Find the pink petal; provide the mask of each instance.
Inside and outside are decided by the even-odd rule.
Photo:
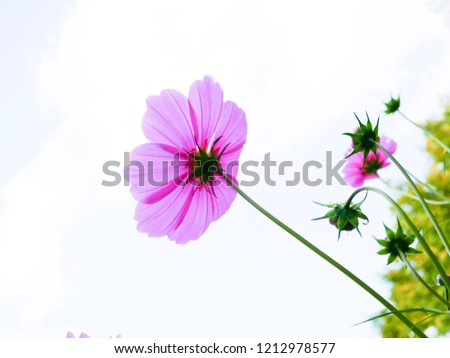
[[[74,334],[70,331],[68,333],[67,331],[66,338],[75,338]]]
[[[190,150],[195,147],[194,138],[194,134],[191,122],[188,101],[182,94],[174,90],[163,90],[159,96],[150,96],[147,100],[147,110],[144,116],[142,126],[144,132],[150,142],[165,144],[181,149]]]
[[[388,160],[388,156],[382,151],[379,149],[378,148],[376,152],[377,154],[377,160],[383,167],[383,163],[384,163]]]
[[[190,112],[192,123],[198,144],[202,147],[207,147],[212,138],[214,132],[218,124],[223,103],[223,93],[221,87],[209,76],[205,76],[203,80],[194,82],[191,87],[189,93],[189,100]]]
[[[214,187],[215,196],[211,196],[215,203],[213,215],[213,221],[219,219],[229,209],[237,194],[237,192],[227,183],[224,180],[219,182],[219,184]],[[234,180],[236,184],[238,183]]]
[[[357,163],[348,163],[343,170],[344,175],[344,179],[350,186],[355,187],[359,187],[363,185],[366,179],[367,180],[376,178],[380,177],[376,173],[372,173],[368,174],[364,172],[361,166],[357,166]]]
[[[343,173],[346,175],[351,176],[360,175],[364,175],[364,173],[360,167],[346,167],[343,169]]]
[[[233,178],[236,183],[237,184],[236,180],[239,168],[239,158],[242,148],[240,148],[240,149],[230,153],[226,150],[225,151],[221,158],[220,162],[221,166],[224,171],[229,177]]]
[[[343,172],[356,171],[356,170],[361,171],[362,168],[364,163],[364,157],[363,153],[357,153],[348,158],[345,166],[343,170]]]
[[[371,152],[369,152],[366,158],[366,162],[371,162],[377,160],[378,156],[378,152],[376,156],[375,153]],[[365,163],[364,162],[364,157],[363,153],[359,153],[361,154],[361,164]]]
[[[380,144],[387,149],[390,154],[394,154],[397,148],[397,146],[396,142],[389,138],[385,136],[381,136],[380,140]],[[377,149],[377,152],[378,160],[382,167],[386,166],[385,164],[388,159],[389,159],[388,155],[384,153],[381,149]]]
[[[187,211],[192,201],[194,188],[189,184],[185,186],[179,186],[173,191],[159,201],[153,204],[148,204],[138,203],[136,208],[135,219],[138,223],[137,227],[138,231],[147,233],[151,237],[159,237],[164,236],[173,231],[179,226],[184,219]]]
[[[369,174],[365,174],[365,180],[367,180],[379,178],[378,174],[376,173],[371,173]]]
[[[396,151],[397,147],[397,143],[393,140],[385,136],[381,136],[380,141],[379,143],[385,148],[387,149],[390,154],[394,154]]]
[[[212,195],[206,187],[201,187],[194,192],[191,202],[184,218],[180,225],[172,232],[168,234],[169,239],[174,241],[179,244],[184,244],[190,241],[198,239],[204,232],[207,229],[213,218],[213,208],[210,196]]]
[[[343,170],[345,172],[349,170],[357,170],[355,169],[361,170],[361,169],[363,165],[363,158],[361,161],[356,159],[355,160],[351,160],[347,159],[347,161],[346,165]]]
[[[138,231],[147,233],[151,237],[159,237],[167,235],[177,243],[182,244],[198,239],[208,227],[211,222],[217,220],[228,210],[236,196],[235,190],[224,183],[220,183],[214,187],[214,195],[210,188],[201,187],[197,189],[194,185],[188,184],[183,187],[178,187],[161,200],[153,204],[148,204],[138,203],[136,210],[135,218],[138,222]]]
[[[91,337],[86,334],[82,332],[79,337],[80,338],[89,338]]]
[[[347,183],[348,184],[353,187],[358,187],[362,186],[365,180],[365,175],[361,174],[362,173],[356,174],[348,174],[344,175],[344,179]]]
[[[224,147],[228,145],[225,151],[226,154],[237,153],[238,158],[241,150],[246,141],[247,131],[247,125],[245,113],[234,103],[228,100],[223,106],[218,125],[215,130],[215,138],[221,137],[217,144],[219,146]]]
[[[172,146],[150,143],[146,143],[135,148],[132,152],[130,158],[130,163],[125,172],[125,176],[129,181],[131,185],[131,192],[137,201],[147,204],[157,202],[170,193],[186,179],[189,170],[187,157],[184,153],[180,153],[179,161],[174,162],[179,151]]]
[[[355,187],[359,187],[363,185],[365,178],[365,174],[362,169],[364,161],[364,157],[363,153],[356,153],[347,159],[347,163],[343,169],[344,179],[350,186]]]

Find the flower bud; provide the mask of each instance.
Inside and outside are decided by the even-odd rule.
[[[359,119],[355,112],[354,114],[359,124],[359,128],[358,128],[352,133],[344,133],[352,138],[352,145],[353,149],[351,153],[345,158],[347,158],[357,153],[362,152],[364,153],[364,161],[370,152],[376,153],[377,149],[377,144],[380,139],[378,132],[379,118],[375,127],[374,128],[366,111],[367,123],[364,125]]]
[[[322,217],[313,220],[328,219],[331,225],[335,226],[338,230],[338,238],[339,240],[341,231],[351,231],[356,229],[361,236],[358,226],[359,226],[359,218],[368,221],[367,216],[361,211],[360,207],[364,200],[359,203],[350,205],[342,204],[319,204],[327,207],[332,209]]]
[[[405,255],[409,255],[421,253],[421,252],[409,246],[414,243],[415,239],[415,235],[408,236],[404,233],[398,218],[397,219],[398,227],[396,233],[385,225],[384,225],[387,237],[384,240],[376,239],[379,244],[384,248],[377,252],[380,255],[389,255],[387,264],[394,262],[399,256],[401,260],[401,252]]]
[[[440,276],[442,275],[438,275],[436,279],[439,286],[444,286],[444,281],[442,277]],[[447,276],[450,280],[450,274],[447,274]]]
[[[396,99],[391,96],[391,98],[389,102],[385,103],[386,108],[385,113],[389,115],[389,114],[394,113],[399,110],[400,104],[400,97],[399,97]]]

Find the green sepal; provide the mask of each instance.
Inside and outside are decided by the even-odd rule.
[[[353,216],[350,216],[346,219],[356,228],[358,228],[359,223],[357,217]]]
[[[398,228],[397,226],[396,236],[399,237],[403,237],[404,235],[403,230],[402,228],[399,220],[397,216],[397,222]]]
[[[388,265],[392,263],[396,260],[397,256],[397,255],[391,253],[388,258],[387,266]]]
[[[410,236],[405,238],[404,241],[407,241],[405,242],[409,245],[408,246],[414,243],[415,239],[415,236],[413,235]]]
[[[413,248],[408,248],[405,253],[409,255],[417,254],[421,254],[422,252],[417,250]]]
[[[376,239],[376,240],[380,245],[384,247],[388,247],[390,243],[390,241],[381,239]]]
[[[376,253],[380,255],[385,255],[390,253],[390,250],[386,248],[380,250]]]
[[[346,218],[342,217],[338,217],[337,222],[337,226],[339,230],[343,230],[345,227],[347,223],[347,222]]]
[[[383,223],[385,230],[386,234],[389,240],[394,240],[396,238],[396,234],[389,228],[384,224]]]

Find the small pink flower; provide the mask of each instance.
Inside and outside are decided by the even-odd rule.
[[[143,119],[143,131],[150,143],[142,144],[132,151],[130,164],[127,169],[132,194],[138,202],[134,218],[138,222],[137,229],[151,237],[165,236],[179,244],[184,244],[201,236],[212,222],[218,219],[228,210],[236,195],[235,190],[225,182],[219,171],[222,171],[236,183],[239,156],[246,140],[247,128],[245,113],[231,101],[223,102],[222,88],[207,75],[202,81],[197,81],[191,86],[188,98],[174,90],[163,90],[159,96],[150,96],[147,100],[147,109]],[[143,166],[135,165],[142,162]]]
[[[376,154],[372,152],[369,153],[364,164],[364,154],[360,152],[353,155],[347,159],[347,163],[343,170],[344,178],[348,184],[354,187],[359,187],[363,185],[365,180],[376,178],[378,178],[378,170],[391,164],[388,161],[388,156],[379,149],[377,149]],[[396,142],[384,136],[381,136],[380,143],[383,147],[387,149],[389,153],[394,154],[397,148]]]

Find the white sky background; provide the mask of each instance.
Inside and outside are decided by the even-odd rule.
[[[10,50],[0,58],[4,81],[1,85],[1,159],[5,166],[0,175],[0,336],[64,336],[67,330],[103,337],[120,333],[126,337],[306,337],[310,336],[377,337],[379,332],[370,324],[351,327],[381,310],[380,304],[237,197],[227,215],[212,225],[200,240],[181,247],[164,238],[152,239],[137,232],[133,219],[135,203],[126,187],[103,187],[102,162],[123,159],[123,153],[146,141],[140,126],[147,96],[171,87],[187,95],[191,83],[209,73],[221,84],[226,98],[234,101],[247,113],[250,134],[241,159],[261,160],[270,151],[274,160],[293,160],[298,171],[306,160],[324,161],[326,150],[331,150],[337,164],[350,144],[340,133],[354,129],[353,110],[363,116],[366,109],[374,119],[383,112],[383,101],[400,92],[404,111],[419,120],[438,117],[450,93],[450,47],[449,8],[446,1],[201,1],[114,1],[80,0],[56,7],[50,0],[38,8],[30,0],[20,7],[7,0],[0,8],[3,21],[0,36],[2,47]],[[362,229],[363,239],[354,233],[337,238],[337,232],[325,222],[313,222],[309,219],[323,215],[323,209],[311,202],[344,201],[352,189],[338,185],[286,187],[281,177],[276,188],[262,183],[246,190],[261,204],[385,294],[389,291],[380,278],[386,268],[386,258],[377,256],[372,234],[382,236],[381,222],[394,223],[385,202],[370,196],[367,208],[372,223]],[[381,131],[399,142],[398,158],[421,175],[427,172],[421,134],[397,117],[381,117]],[[383,171],[387,179],[401,180],[394,167]]]

